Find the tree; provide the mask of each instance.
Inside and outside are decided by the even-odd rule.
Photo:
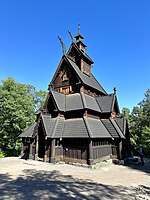
[[[17,151],[19,147],[18,142],[19,144],[19,139],[18,137],[20,133],[34,121],[34,105],[32,93],[29,90],[29,86],[24,84],[18,83],[12,78],[8,78],[8,79],[2,81],[2,85],[0,87],[0,149],[7,154],[13,153]]]
[[[122,112],[123,117],[126,117],[128,119],[130,115],[130,110],[128,108],[124,108],[123,107]]]
[[[44,103],[45,100],[48,93],[46,91],[40,90],[39,91],[35,91],[33,96],[35,108],[36,110],[40,108]]]
[[[147,153],[147,155],[150,155],[150,89],[148,89],[145,94],[145,96],[143,100],[135,107],[133,109],[131,113],[128,117],[129,121],[129,127],[131,135],[131,141],[134,146],[137,147],[139,143],[143,144],[144,147]]]

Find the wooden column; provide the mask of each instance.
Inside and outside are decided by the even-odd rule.
[[[118,145],[118,159],[120,159],[121,161],[122,157],[122,141],[120,141]]]
[[[23,145],[24,139],[22,137],[21,149],[20,157],[21,156],[23,156],[24,150],[24,143]]]
[[[46,162],[47,160],[47,137],[45,137],[45,152],[43,161]]]
[[[50,156],[50,163],[55,163],[55,139],[52,139],[51,143]]]
[[[37,134],[36,139],[35,150],[35,154],[34,159],[37,160],[38,160],[38,147],[39,149],[38,145],[38,141],[39,143],[38,139],[39,139]]]
[[[30,141],[29,150],[29,159],[33,159],[32,150],[33,142],[31,137]]]
[[[89,148],[88,157],[89,155],[88,159],[88,163],[89,165],[93,165],[94,164],[93,153],[92,145],[92,141],[91,139],[89,143],[89,147],[88,150]]]

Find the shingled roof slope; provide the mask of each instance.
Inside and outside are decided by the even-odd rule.
[[[108,95],[104,96],[100,96],[96,97],[97,102],[103,113],[104,112],[105,113],[113,111],[112,110],[112,109],[114,97],[113,95]]]
[[[67,95],[58,92],[56,91],[52,91],[52,94],[55,102],[59,110],[62,111],[66,112],[68,111],[84,109],[84,108],[93,110],[99,112],[101,112],[100,108],[95,98],[89,95],[83,93],[65,94]]]
[[[72,67],[79,77],[82,82],[86,85],[91,87],[99,91],[104,94],[108,94],[106,92],[98,82],[92,74],[90,74],[90,76],[85,75],[79,68],[73,60],[68,56],[66,56],[66,58]]]
[[[65,111],[65,94],[57,92],[58,91],[51,90],[51,92],[56,103],[59,110],[61,111]]]
[[[119,136],[116,130],[109,119],[101,119],[102,122],[109,132],[113,138],[119,138]]]
[[[57,106],[59,111],[67,112],[67,111],[84,109],[84,108],[93,110],[99,112],[104,113],[108,113],[112,112],[114,104],[114,100],[115,102],[116,100],[114,97],[114,95],[108,95],[93,97],[89,95],[84,93],[66,94],[60,93],[56,91],[52,90],[51,90],[54,100]],[[118,119],[117,124],[118,122],[121,127],[121,125]]]
[[[85,125],[83,118],[75,118],[73,119],[67,119],[65,120],[65,124],[63,132],[63,138],[88,138],[89,136],[88,132]]]
[[[74,42],[71,45],[67,53],[68,56],[73,46],[79,52],[80,55],[83,55],[83,57],[84,57],[89,60],[92,65],[94,63],[93,60],[85,52],[83,52],[79,49],[78,45],[76,44],[76,42]],[[86,46],[82,41],[82,44],[84,44]],[[78,41],[77,41],[78,42]]]
[[[111,136],[108,131],[103,124],[99,119],[95,119],[87,117],[85,118],[87,118],[86,122],[88,123],[90,130],[92,134],[92,137],[95,138],[111,138]]]
[[[122,118],[116,118],[115,120],[117,124],[123,133],[124,127],[124,119]]]
[[[62,138],[63,136],[63,132],[65,123],[65,119],[62,117],[58,117],[57,122],[55,126],[55,133],[53,134],[53,138]]]
[[[110,119],[110,120],[117,131],[117,133],[118,133],[120,137],[125,139],[125,136],[123,134],[123,132],[122,132],[114,119]]]
[[[34,133],[34,129],[36,125],[36,122],[35,122],[29,126],[26,130],[19,135],[19,137],[23,138],[26,137],[24,138],[28,137],[32,137],[33,133]]]
[[[100,107],[99,107],[95,98],[91,96],[84,93],[81,93],[82,98],[83,100],[84,108],[90,109],[98,112],[101,112]]]
[[[51,116],[49,115],[42,115],[43,125],[44,123],[45,130],[47,137],[52,137],[54,128],[55,127],[56,119],[58,118],[51,118]]]
[[[82,105],[81,95],[78,93],[74,93],[76,94],[72,94],[66,95],[66,111],[76,110],[83,109],[83,103]]]

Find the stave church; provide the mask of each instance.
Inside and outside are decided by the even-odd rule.
[[[86,53],[87,47],[83,40],[85,40],[80,31],[80,25],[78,28],[78,33],[73,37],[71,32],[69,32],[72,42],[67,52],[61,37],[58,37],[62,46],[63,54],[55,73],[48,87],[48,94],[44,104],[40,109],[35,112],[36,118],[35,122],[22,133],[18,136],[22,139],[21,155],[30,158],[28,159],[42,160],[45,162],[55,163],[60,161],[93,165],[103,160],[112,158],[123,159],[128,153],[128,147],[130,143],[130,136],[127,121],[120,113],[119,108],[116,91],[115,87],[112,94],[108,94],[92,73],[93,61]]]

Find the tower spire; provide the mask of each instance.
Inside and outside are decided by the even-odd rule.
[[[78,32],[76,36],[75,35],[76,41],[77,46],[81,49],[79,50],[83,50],[81,51],[85,52],[87,46],[83,43],[83,41],[84,37],[81,35],[80,30],[80,24],[78,24]]]
[[[116,90],[117,92],[116,87],[114,87],[113,91],[114,89],[114,94],[116,97]]]
[[[78,34],[80,34],[80,24],[78,24]]]

